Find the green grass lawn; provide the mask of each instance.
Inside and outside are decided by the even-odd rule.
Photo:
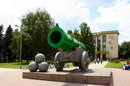
[[[70,67],[76,67],[72,64],[74,63],[64,63]]]
[[[74,63],[66,63],[65,64],[70,66],[68,67],[77,67],[72,64]],[[91,62],[88,64],[93,64],[95,62]]]
[[[116,63],[107,63],[105,67],[106,68],[122,68],[122,65],[127,63],[123,61],[124,62]]]
[[[20,67],[20,62],[14,62],[12,63],[0,63],[0,68],[12,68],[19,69]],[[24,62],[22,62],[21,67],[22,65],[22,69],[28,69],[28,63]]]
[[[13,62],[11,63],[0,63],[0,68],[12,68],[19,69],[20,67],[20,62]],[[22,69],[28,69],[28,63],[27,62],[23,62],[21,63]],[[73,64],[74,63],[65,63],[70,66],[68,67],[74,67]],[[89,63],[92,64],[94,62]]]

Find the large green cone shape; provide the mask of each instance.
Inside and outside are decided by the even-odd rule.
[[[48,34],[47,39],[48,43],[51,47],[58,48],[62,48],[64,50],[71,50],[75,49],[75,47],[81,46],[82,48],[82,49],[86,50],[86,48],[84,44],[79,41],[76,40],[76,39],[69,35],[64,32],[61,28],[57,27],[56,27],[52,29],[51,29],[49,33]]]

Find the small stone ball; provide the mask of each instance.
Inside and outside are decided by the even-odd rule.
[[[28,69],[29,67],[30,72],[36,72],[38,69],[38,64],[36,62],[33,62],[29,63]]]
[[[38,53],[35,57],[35,62],[40,63],[44,61],[45,61],[45,57],[42,53]]]
[[[47,62],[44,62],[40,63],[38,67],[40,72],[46,72],[48,69],[48,63]]]

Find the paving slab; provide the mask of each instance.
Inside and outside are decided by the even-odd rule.
[[[72,68],[64,68],[64,71],[60,72],[56,72],[56,70],[54,69],[49,69],[48,72],[23,72],[23,78],[34,79],[44,80],[55,81],[69,82],[80,83],[92,84],[105,85],[110,85],[110,70],[108,69],[88,69],[88,71],[86,72],[84,72],[78,69],[73,69],[72,71]]]
[[[94,64],[90,64],[89,67],[89,69],[103,69],[108,62],[109,61],[102,61],[104,62],[97,64],[99,63]]]
[[[53,81],[49,81],[41,80],[27,79],[23,79],[22,77],[22,73],[27,71],[29,70],[14,69],[12,69],[0,68],[0,86],[107,86],[105,85],[98,85],[88,84],[74,83],[59,82]]]
[[[130,70],[114,69],[112,69],[113,77],[113,82],[111,86],[130,86]]]

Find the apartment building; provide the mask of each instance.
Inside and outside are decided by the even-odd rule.
[[[116,30],[112,30],[114,31],[105,31],[93,33],[93,40],[94,38],[93,43],[95,47],[95,57],[101,59],[105,60],[109,58],[118,58],[118,40],[119,32]]]

